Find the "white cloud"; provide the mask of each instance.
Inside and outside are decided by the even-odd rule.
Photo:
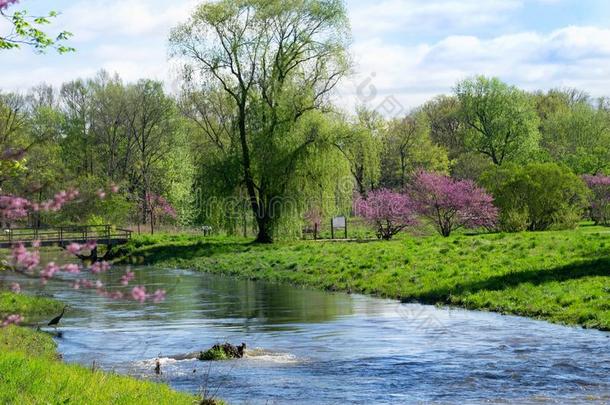
[[[365,0],[348,1],[356,40],[352,52],[357,63],[355,76],[343,84],[338,102],[348,107],[371,96],[371,83],[375,90],[370,105],[379,104],[392,94],[407,110],[440,93],[448,93],[458,80],[477,74],[493,75],[528,89],[568,86],[581,88],[595,95],[610,94],[610,30],[592,26],[569,26],[549,32],[502,30],[486,29],[505,22],[532,2],[545,3],[552,7],[560,7],[558,0],[381,0],[376,3]],[[41,81],[56,85],[75,78],[91,76],[101,68],[118,73],[128,82],[144,77],[167,81],[169,88],[174,88],[175,73],[167,59],[167,35],[171,27],[186,19],[198,0],[179,0],[171,2],[159,0],[95,0],[91,1],[79,0],[64,8],[59,27],[73,31],[78,52],[73,55],[55,56],[51,54],[40,56],[25,50],[0,53],[0,90],[25,90]],[[356,95],[360,86],[361,99]],[[425,34],[435,30],[434,35]]]
[[[357,89],[368,77],[376,89],[377,97],[367,103],[372,107],[382,103],[387,96],[393,96],[408,110],[441,93],[448,93],[458,80],[478,74],[497,76],[504,80],[530,90],[558,87],[577,87],[588,91],[595,96],[610,95],[610,29],[572,26],[557,30],[545,35],[531,32],[500,36],[484,40],[474,36],[449,36],[435,43],[410,46],[387,44],[380,40],[374,40],[357,43],[354,49],[358,66],[359,77],[344,85],[341,90],[343,100],[348,99],[347,104],[351,106],[367,99]],[[364,89],[370,89],[367,81]]]
[[[468,27],[488,25],[505,19],[510,12],[522,7],[524,1],[518,0],[434,0],[430,1],[412,0],[384,0],[380,2],[366,2],[365,6],[354,9],[350,16],[356,34],[361,36],[390,32],[421,31],[434,32],[439,30],[446,31],[457,30]]]
[[[60,18],[60,23],[63,28],[75,34],[74,40],[78,42],[85,42],[111,36],[116,37],[142,37],[148,35],[157,36],[166,36],[170,29],[179,22],[185,20],[198,2],[190,0],[167,2],[138,0],[124,1],[120,0],[106,1],[98,0],[94,1],[80,1],[63,11]]]

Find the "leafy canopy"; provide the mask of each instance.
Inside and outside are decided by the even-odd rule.
[[[496,78],[478,77],[460,82],[455,88],[455,92],[460,104],[461,118],[465,125],[465,143],[468,150],[488,156],[496,166],[508,161],[524,161],[538,150],[540,136],[538,128],[539,120],[531,97],[526,93],[513,86],[509,86]]]

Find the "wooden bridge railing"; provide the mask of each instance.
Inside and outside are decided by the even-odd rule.
[[[84,226],[67,226],[48,228],[12,228],[6,229],[0,235],[0,245],[6,245],[20,242],[29,243],[36,241],[40,241],[43,245],[55,244],[62,245],[75,242],[78,243],[85,243],[89,241],[96,241],[100,244],[124,243],[131,238],[132,231],[125,229],[115,228],[110,225],[86,225]]]

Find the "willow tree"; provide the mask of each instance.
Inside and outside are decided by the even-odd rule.
[[[347,119],[336,133],[339,134],[336,144],[337,148],[341,151],[349,163],[350,167],[351,173],[354,178],[359,195],[366,196],[368,191],[372,190],[377,186],[380,176],[382,142],[379,135],[384,130],[385,122],[380,114],[375,111],[366,109],[364,106],[357,109],[357,116],[355,122],[349,122]]]
[[[350,35],[349,23],[344,3],[339,0],[221,0],[200,5],[188,21],[174,29],[170,39],[173,55],[185,61],[186,80],[199,83],[205,91],[219,89],[227,95],[231,103],[232,129],[237,145],[241,177],[258,229],[257,242],[269,243],[273,241],[274,232],[291,210],[288,206],[301,204],[305,194],[291,193],[291,188],[297,185],[304,191],[311,184],[319,183],[303,165],[306,160],[310,168],[316,168],[317,174],[324,174],[333,169],[331,164],[320,161],[332,144],[317,124],[308,129],[303,126],[310,116],[330,110],[328,96],[349,70],[347,51]]]

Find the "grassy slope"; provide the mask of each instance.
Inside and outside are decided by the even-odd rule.
[[[198,269],[202,271],[316,287],[325,289],[350,291],[435,304],[447,304],[521,315],[610,331],[610,231],[602,228],[584,227],[577,230],[538,233],[500,234],[468,236],[406,238],[389,242],[351,243],[295,242],[270,246],[250,245],[243,240],[221,239],[204,240],[196,237],[164,237],[136,239],[119,252],[126,262],[154,264]]]
[[[23,404],[59,403],[82,404],[102,403],[123,404],[158,404],[162,403],[183,404],[197,403],[196,397],[172,391],[168,386],[102,372],[90,370],[76,365],[68,365],[58,361],[55,342],[48,334],[37,332],[27,328],[11,326],[6,328],[0,328],[0,403],[13,403],[17,401]],[[56,314],[62,306],[58,301],[8,293],[0,293],[0,314],[18,313],[23,315],[28,322]]]
[[[16,294],[0,291],[0,319],[3,319],[5,316],[13,314],[21,314],[25,319],[26,323],[44,316],[57,315],[61,310],[63,306],[59,301],[41,297],[33,297],[22,294]]]

